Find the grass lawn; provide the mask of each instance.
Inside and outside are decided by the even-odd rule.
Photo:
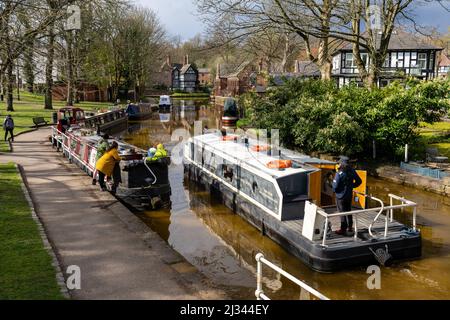
[[[11,299],[64,299],[57,284],[55,270],[52,264],[52,259],[44,247],[36,224],[31,216],[31,212],[20,185],[20,176],[13,164],[0,164],[0,271],[0,300]]]
[[[44,95],[38,94],[31,94],[25,91],[20,91],[21,100],[17,101],[17,95],[14,95],[14,112],[6,112],[6,101],[0,102],[0,117],[2,124],[6,114],[11,114],[15,122],[16,127],[14,131],[15,134],[28,130],[34,125],[32,119],[34,117],[43,117],[51,123],[52,119],[52,113],[56,111],[59,108],[65,106],[65,101],[54,101],[54,110],[44,110]],[[108,103],[88,102],[81,102],[75,106],[78,106],[85,110],[96,110],[106,108],[112,104]]]
[[[178,93],[173,93],[171,96],[174,98],[202,98],[209,99],[210,95],[210,93],[195,92],[193,93],[182,93],[176,92]]]
[[[3,152],[3,153],[5,152],[9,152],[9,144],[3,140],[3,135],[1,135],[0,140],[0,153]]]
[[[421,141],[428,147],[434,147],[438,149],[440,154],[445,156],[450,157],[450,122],[437,122],[433,124],[429,124],[421,123],[420,128],[420,133]]]

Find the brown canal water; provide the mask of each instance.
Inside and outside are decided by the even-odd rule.
[[[138,216],[171,246],[204,274],[226,290],[231,297],[237,299],[254,299],[254,291],[256,287],[256,262],[254,258],[257,253],[262,252],[266,258],[313,287],[332,299],[450,299],[450,198],[402,186],[376,179],[369,179],[369,193],[388,201],[387,194],[393,193],[418,203],[418,227],[422,230],[423,242],[423,256],[419,260],[396,262],[391,268],[381,268],[381,289],[368,290],[366,267],[355,268],[331,274],[323,274],[312,271],[299,260],[268,238],[195,184],[184,180],[183,167],[172,165],[170,169],[170,180],[172,191],[172,205],[170,209],[146,212]],[[131,143],[143,148],[147,148],[157,142],[170,143],[173,132],[179,128],[193,130],[194,121],[201,120],[211,129],[220,126],[221,110],[205,101],[176,101],[171,114],[155,114],[152,119],[132,124],[128,133],[124,138]],[[264,291],[271,299],[309,299],[308,295],[287,279],[273,272],[267,268],[263,268]],[[411,211],[396,212],[395,218],[403,222],[411,221]]]

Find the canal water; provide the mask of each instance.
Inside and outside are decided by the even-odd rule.
[[[172,191],[172,204],[170,209],[142,213],[138,216],[171,246],[204,274],[228,292],[231,297],[237,299],[254,299],[254,292],[256,288],[256,266],[255,255],[261,251],[268,259],[332,299],[450,299],[450,198],[375,179],[369,179],[369,193],[388,201],[387,194],[393,193],[418,203],[418,225],[422,232],[423,240],[423,256],[420,260],[396,262],[391,268],[381,268],[381,290],[367,288],[367,281],[370,275],[366,273],[366,267],[360,267],[330,274],[323,274],[312,271],[299,260],[253,227],[195,184],[184,179],[182,165],[171,165],[169,174]],[[128,132],[124,137],[128,142],[143,148],[162,142],[174,146],[170,137],[179,135],[176,130],[182,128],[192,131],[194,122],[200,120],[211,129],[220,127],[221,109],[209,104],[209,100],[191,101],[178,100],[170,113],[155,114],[152,119],[131,124]],[[271,299],[309,299],[310,297],[287,279],[273,272],[267,268],[263,268],[264,291]],[[410,211],[397,212],[395,217],[403,222],[411,221],[412,215]]]

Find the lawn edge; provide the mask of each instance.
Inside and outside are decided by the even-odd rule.
[[[56,280],[61,292],[62,296],[66,299],[71,299],[71,296],[67,288],[61,264],[57,256],[55,249],[49,240],[47,236],[45,228],[42,222],[35,209],[35,206],[30,193],[24,174],[23,168],[15,162],[16,169],[19,174],[21,187],[25,197],[30,209],[32,218],[37,225],[41,239],[46,250],[52,258],[52,266],[54,267],[56,274]]]

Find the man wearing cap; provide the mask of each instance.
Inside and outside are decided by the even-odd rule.
[[[348,212],[352,210],[352,205],[353,189],[358,187],[361,185],[362,181],[356,172],[349,164],[349,157],[341,157],[339,163],[340,165],[332,184],[333,190],[336,195],[336,201],[337,207],[339,212]],[[340,235],[351,236],[353,235],[353,219],[351,214],[347,216],[341,216],[341,229],[335,232]]]

